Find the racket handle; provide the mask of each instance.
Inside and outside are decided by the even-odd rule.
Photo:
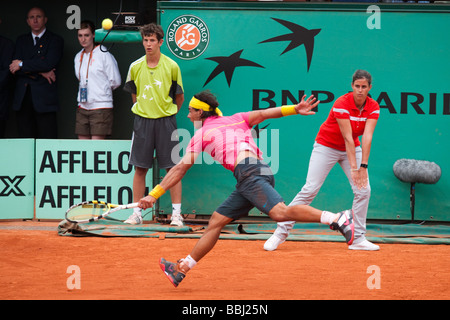
[[[134,208],[138,207],[138,203],[137,202],[135,203],[131,203],[127,205],[126,204],[126,208]]]

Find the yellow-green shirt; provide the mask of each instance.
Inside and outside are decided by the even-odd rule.
[[[146,57],[144,56],[135,61],[130,65],[126,81],[124,88],[127,92],[136,94],[136,102],[132,107],[132,112],[142,117],[155,119],[170,116],[176,114],[178,109],[175,100],[175,94],[183,94],[183,89],[181,73],[180,69],[177,63],[162,53],[158,65],[154,68],[148,67]]]

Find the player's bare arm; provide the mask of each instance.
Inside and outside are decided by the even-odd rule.
[[[249,116],[249,124],[252,126],[256,125],[262,122],[267,119],[279,118],[288,115],[294,114],[307,115],[312,115],[316,113],[310,110],[314,109],[321,102],[312,95],[305,100],[306,96],[305,94],[299,104],[292,106],[290,111],[289,109],[287,113],[284,108],[290,108],[290,107],[286,106],[278,107],[252,111]]]

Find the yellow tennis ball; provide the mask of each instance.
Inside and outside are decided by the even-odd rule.
[[[106,30],[110,30],[113,26],[113,21],[111,19],[107,18],[102,21],[102,28]]]

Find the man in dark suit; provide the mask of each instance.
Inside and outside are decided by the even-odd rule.
[[[17,111],[18,131],[20,138],[57,138],[57,112],[59,108],[56,80],[56,69],[62,57],[63,49],[63,39],[59,36],[46,29],[47,18],[44,11],[40,8],[35,7],[29,10],[27,17],[27,22],[32,32],[18,37],[13,61],[10,66],[10,72],[16,75],[16,84],[13,102],[13,110]]]
[[[11,101],[11,88],[12,90],[11,82],[12,78],[9,70],[9,66],[12,60],[14,51],[14,42],[4,37],[0,36],[0,138],[4,138],[5,134],[7,121],[9,113],[9,109]]]

